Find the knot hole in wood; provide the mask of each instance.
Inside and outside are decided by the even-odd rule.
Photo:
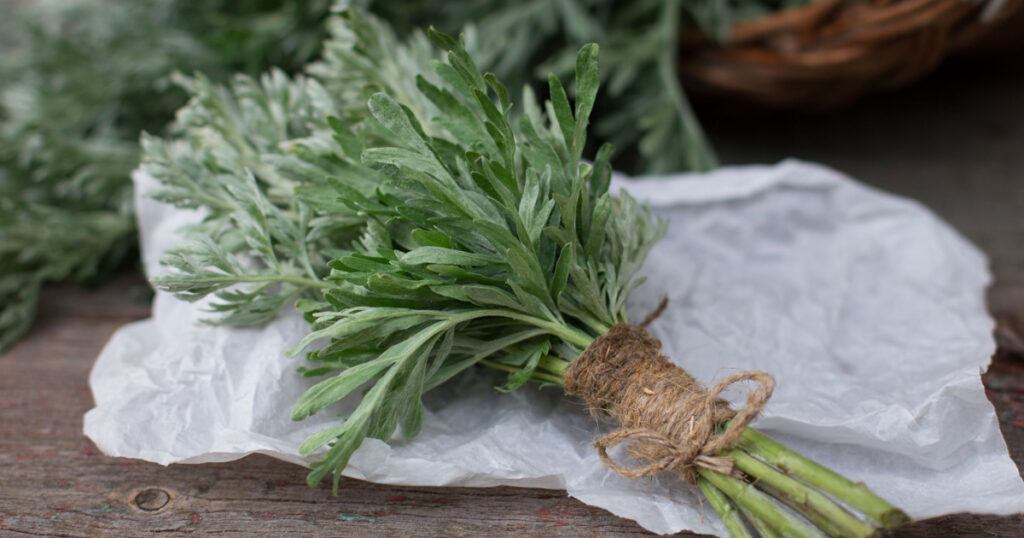
[[[169,502],[170,498],[169,493],[162,489],[156,488],[151,488],[140,491],[134,498],[133,503],[142,510],[147,511],[157,511],[164,507]]]

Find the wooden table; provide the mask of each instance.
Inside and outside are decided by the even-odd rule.
[[[38,321],[26,339],[0,358],[0,535],[138,535],[154,533],[339,535],[458,536],[499,535],[557,536],[645,534],[636,524],[568,498],[563,491],[502,487],[489,489],[393,487],[345,479],[336,499],[326,486],[310,490],[304,483],[305,470],[258,455],[225,464],[163,466],[102,456],[82,434],[82,414],[93,405],[86,375],[102,345],[120,325],[149,315],[142,279],[128,271],[96,291],[84,291],[62,284],[46,291]],[[947,69],[923,85],[900,94],[873,99],[853,109],[827,116],[746,118],[711,117],[705,121],[726,162],[773,162],[788,154],[824,162],[882,188],[918,198],[941,214],[990,254],[996,279],[990,295],[991,308],[1001,319],[1000,350],[984,380],[1015,462],[1024,465],[1024,216],[1024,63],[1012,57],[1002,62]],[[901,532],[899,536],[1024,536],[1024,517],[955,515],[917,523]]]

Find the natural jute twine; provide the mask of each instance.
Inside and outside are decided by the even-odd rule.
[[[605,465],[624,476],[635,479],[652,475],[667,470],[678,472],[686,481],[695,482],[697,465],[728,474],[733,470],[732,460],[718,453],[732,445],[767,402],[774,388],[774,378],[765,372],[743,371],[729,376],[708,391],[684,370],[671,363],[661,352],[661,342],[647,334],[645,327],[660,311],[662,307],[640,325],[619,324],[593,342],[571,365],[565,375],[565,392],[583,399],[593,413],[612,417],[622,427],[598,439],[596,446]],[[717,396],[730,385],[747,380],[756,382],[756,388],[750,391],[745,406],[738,411],[730,409],[726,401]],[[608,449],[630,440],[627,452],[632,458],[647,464],[634,467],[621,466],[608,455]],[[732,420],[722,433],[716,433],[720,424]]]

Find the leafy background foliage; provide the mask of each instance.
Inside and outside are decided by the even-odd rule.
[[[713,168],[718,160],[687,100],[676,74],[677,52],[681,39],[703,34],[723,43],[728,40],[731,24],[792,6],[806,4],[808,0],[535,0],[508,3],[502,0],[476,0],[442,3],[417,0],[393,1],[355,0],[351,2],[376,12],[401,30],[433,25],[451,34],[473,24],[481,38],[472,51],[475,61],[515,89],[529,83],[542,93],[549,71],[565,79],[572,74],[577,50],[586,43],[597,42],[605,52],[602,59],[602,81],[606,88],[595,104],[595,142],[612,142],[618,150],[612,159],[617,170],[648,173],[662,173]]]
[[[258,72],[273,64],[295,71],[316,54],[323,38],[322,22],[328,12],[328,1],[215,0],[36,0],[8,5],[0,65],[0,306],[0,352],[30,325],[42,282],[70,278],[87,283],[101,276],[131,253],[135,238],[130,171],[137,166],[139,157],[138,137],[141,130],[160,132],[185,100],[185,93],[169,82],[171,72],[200,70],[219,80],[237,70]]]
[[[152,197],[183,207],[203,209],[206,219],[185,234],[185,240],[162,260],[175,270],[155,279],[154,284],[193,301],[213,293],[217,297],[210,323],[241,325],[264,322],[298,297],[316,298],[328,271],[327,261],[358,237],[367,219],[341,202],[331,183],[343,183],[352,195],[371,197],[385,176],[362,163],[361,154],[368,145],[393,143],[394,135],[374,120],[365,102],[376,91],[399,94],[409,90],[409,81],[430,70],[430,45],[421,33],[402,45],[387,26],[356,11],[330,22],[331,37],[325,45],[323,58],[308,68],[311,74],[292,77],[275,70],[257,80],[240,74],[227,88],[200,76],[177,78],[193,97],[177,115],[175,136],[167,139],[144,135],[142,168],[163,185]],[[422,97],[413,105],[426,114],[434,110],[429,101]],[[240,283],[254,284],[243,291],[234,287]]]

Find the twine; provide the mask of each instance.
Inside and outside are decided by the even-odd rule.
[[[592,413],[612,417],[622,427],[602,437],[595,443],[602,461],[606,466],[628,478],[637,479],[668,470],[676,472],[685,480],[695,483],[697,466],[728,474],[733,472],[732,459],[718,454],[734,443],[767,402],[774,388],[774,378],[765,372],[745,371],[730,375],[708,391],[684,370],[671,363],[661,352],[661,343],[649,335],[644,327],[664,309],[663,305],[642,324],[637,326],[619,324],[593,342],[571,365],[565,375],[566,393],[583,398]],[[736,412],[718,395],[728,387],[741,381],[754,381],[758,386],[749,392],[745,407]],[[609,456],[608,449],[627,441],[627,454],[642,464],[635,467],[621,465]],[[719,425],[730,420],[727,428],[719,433]]]

